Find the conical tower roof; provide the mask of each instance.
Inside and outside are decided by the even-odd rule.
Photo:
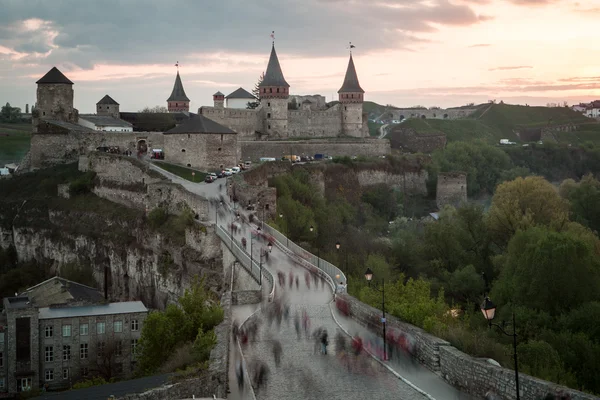
[[[186,96],[182,83],[179,73],[178,71],[177,73],[173,89],[171,94],[167,101],[190,101],[188,97]]]
[[[38,84],[73,84],[73,82],[68,79],[58,68],[54,67],[40,79],[35,83]]]
[[[287,87],[289,88],[290,86],[286,81],[283,75],[274,46],[273,44],[271,53],[266,72],[262,81],[260,87],[274,86]]]
[[[350,92],[355,93],[364,93],[364,90],[360,86],[352,56],[351,54],[350,57],[345,77],[342,87],[339,89],[338,93],[346,93]]]

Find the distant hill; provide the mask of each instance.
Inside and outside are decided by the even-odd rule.
[[[481,104],[470,118],[450,120],[426,119],[410,119],[399,125],[398,129],[412,128],[419,134],[445,133],[447,137],[448,142],[480,139],[492,143],[498,143],[500,139],[508,139],[512,141],[519,141],[518,137],[513,133],[513,129],[526,128],[539,128],[551,125],[560,125],[572,123],[579,126],[579,130],[572,132],[559,132],[557,136],[558,142],[571,143],[582,143],[587,141],[600,142],[600,124],[566,107],[537,107],[502,104]],[[387,137],[392,138],[395,133],[392,126]]]

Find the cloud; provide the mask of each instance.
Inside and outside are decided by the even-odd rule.
[[[600,76],[595,76],[597,77],[573,77],[557,79],[560,81],[563,82],[600,82]]]
[[[512,70],[525,69],[529,69],[534,68],[531,66],[506,66],[502,67],[498,67],[487,69],[490,71],[497,71]]]
[[[155,63],[170,64],[177,60],[186,61],[191,54],[223,51],[235,53],[246,52],[268,57],[271,30],[275,30],[278,52],[315,56],[343,55],[350,39],[363,54],[384,49],[412,49],[413,45],[426,42],[424,35],[437,30],[439,26],[466,26],[480,23],[488,18],[479,15],[467,5],[456,5],[446,0],[411,1],[405,0],[387,0],[380,2],[367,2],[360,0],[261,0],[247,3],[236,0],[222,0],[218,2],[178,1],[177,7],[160,0],[105,0],[101,2],[77,0],[57,0],[35,3],[0,0],[2,11],[0,18],[0,45],[28,56],[20,62],[31,62],[34,55],[46,54],[46,65],[69,63],[85,68],[102,63],[140,64]]]
[[[487,47],[492,46],[491,44],[483,43],[481,44],[476,44],[468,46],[470,48]]]

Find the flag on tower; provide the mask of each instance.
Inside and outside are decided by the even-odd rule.
[[[275,34],[273,30],[270,36],[274,41],[275,38]]]
[[[179,65],[178,60],[175,65],[178,69]]]
[[[349,43],[349,48],[351,49],[356,47],[350,42]]]

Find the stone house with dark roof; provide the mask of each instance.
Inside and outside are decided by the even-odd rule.
[[[169,156],[169,161],[190,167],[208,170],[219,170],[236,165],[239,159],[237,137],[236,132],[202,115],[197,115],[164,133],[164,152]]]
[[[256,97],[241,87],[240,87],[225,97],[226,103],[226,108],[242,109],[246,109],[249,102],[257,101]]]

